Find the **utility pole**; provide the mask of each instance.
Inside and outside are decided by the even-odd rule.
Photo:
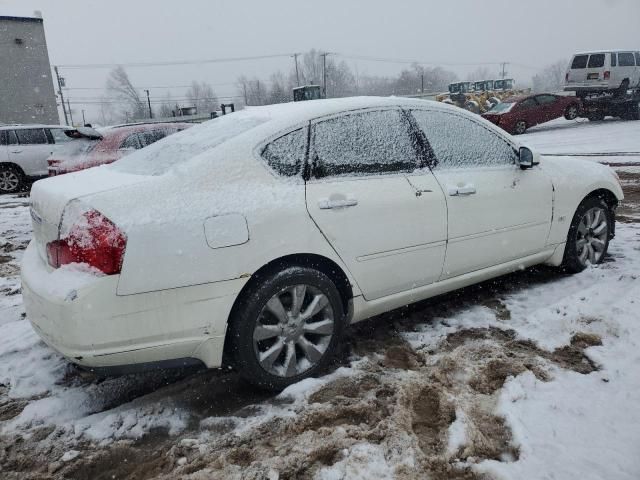
[[[54,70],[56,75],[58,87],[59,88],[58,92],[60,96],[61,100],[62,107],[65,119],[65,125],[69,125],[67,114],[67,111],[65,105],[62,88],[63,82],[59,74],[58,67],[54,65]]]
[[[294,58],[295,65],[296,79],[297,85],[299,88],[300,84],[299,75],[298,63],[297,59],[300,54],[299,53],[295,53],[291,56]]]
[[[86,124],[85,115],[85,111],[86,110],[82,109],[82,112],[83,126],[87,125]]]
[[[67,105],[70,119],[71,123],[71,126],[73,126],[73,120],[72,113],[70,105],[69,99],[67,99]]]
[[[149,114],[149,118],[152,119],[153,117],[153,115],[150,100],[150,93],[148,89],[143,90],[146,92],[148,104]]]
[[[501,64],[502,68],[501,77],[503,79],[505,79],[507,73],[505,69],[509,62],[502,62]]]
[[[424,91],[424,71],[422,71],[421,76],[421,92],[423,95]]]
[[[247,89],[246,82],[243,82],[243,86],[244,100],[245,106],[248,106],[247,95]]]
[[[322,56],[323,60],[322,70],[323,76],[323,96],[326,100],[327,96],[327,88],[326,63],[326,56],[332,54],[328,52],[323,52],[325,53],[319,54]]]

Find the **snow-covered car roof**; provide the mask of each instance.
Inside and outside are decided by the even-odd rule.
[[[302,126],[313,119],[354,110],[400,106],[408,108],[426,107],[436,109],[460,112],[460,108],[433,101],[395,97],[350,97],[346,98],[295,102],[247,108],[203,123],[173,135],[136,152],[114,163],[109,167],[128,173],[159,175],[165,173],[173,166],[200,155],[206,155],[226,143],[239,142],[247,148],[253,148],[268,139],[292,129]]]
[[[575,53],[574,56],[579,55],[597,54],[604,53],[617,53],[621,52],[626,53],[631,52],[635,52],[640,50],[640,47],[635,47],[637,48],[623,49],[618,48],[614,49],[604,49],[584,51]]]

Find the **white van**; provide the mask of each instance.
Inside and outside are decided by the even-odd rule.
[[[565,91],[575,91],[577,96],[582,97],[589,93],[616,91],[622,94],[628,89],[640,86],[640,52],[632,50],[583,52],[574,55],[565,76]]]

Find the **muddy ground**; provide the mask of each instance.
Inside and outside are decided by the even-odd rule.
[[[598,336],[577,331],[569,345],[549,352],[530,341],[519,339],[508,326],[511,313],[500,298],[509,293],[558,279],[561,273],[544,267],[523,271],[386,314],[350,327],[344,346],[328,374],[333,378],[312,394],[304,404],[294,404],[294,399],[253,390],[228,369],[213,371],[191,369],[129,376],[118,389],[118,379],[102,379],[68,366],[65,384],[90,387],[98,401],[98,411],[107,411],[129,402],[152,404],[159,400],[171,408],[187,409],[191,414],[187,427],[176,436],[159,427],[137,440],[119,440],[102,445],[82,439],[70,446],[60,427],[48,426],[33,430],[29,435],[5,434],[0,437],[0,478],[5,479],[170,479],[184,477],[196,479],[312,479],[322,468],[342,461],[348,449],[362,442],[380,446],[402,466],[396,469],[396,478],[477,479],[489,478],[473,472],[468,466],[488,458],[505,463],[518,459],[519,452],[503,419],[494,413],[498,395],[507,378],[528,371],[544,382],[551,379],[555,368],[566,369],[587,375],[598,368],[583,352],[586,347],[601,344]],[[433,348],[413,350],[404,338],[418,325],[428,323],[431,319],[452,317],[463,310],[479,304],[493,309],[505,328],[470,328],[452,332]],[[640,218],[640,174],[620,173],[627,199],[618,211],[621,222],[637,222]],[[33,399],[14,400],[7,396],[7,387],[0,384],[0,423],[16,417]],[[255,426],[235,428],[246,419],[269,408],[286,408],[290,405],[291,415],[275,415]],[[453,444],[447,434],[455,421],[464,422],[471,441],[462,446]],[[356,373],[346,376],[331,373],[359,358]],[[16,268],[0,250],[0,269],[5,276]],[[70,449],[78,452],[76,458],[61,460]],[[402,461],[411,456],[417,461]],[[585,324],[598,319],[584,319]]]

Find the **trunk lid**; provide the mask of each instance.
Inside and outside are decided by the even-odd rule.
[[[31,213],[33,228],[33,236],[40,256],[47,263],[46,244],[58,238],[60,224],[65,207],[72,201],[93,194],[115,189],[150,180],[148,176],[126,174],[117,172],[104,168],[95,168],[88,170],[54,177],[39,181],[34,184],[31,191]]]

